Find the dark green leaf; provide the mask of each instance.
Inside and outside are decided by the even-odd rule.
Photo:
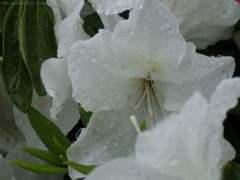
[[[15,0],[11,5],[8,10],[6,16],[4,24],[3,37],[3,61],[1,67],[1,71],[5,86],[7,91],[15,105],[23,112],[27,112],[31,104],[32,96],[32,91],[33,91],[31,78],[27,67],[23,59],[20,51],[19,42],[19,29],[18,29],[21,17],[22,17],[24,0]]]
[[[92,115],[92,112],[88,111],[89,112],[85,111],[82,107],[79,107],[79,111],[82,122],[85,127],[86,127],[89,122],[90,119]]]
[[[41,140],[50,151],[58,156],[61,155],[61,152],[55,144],[53,139],[54,135],[56,139],[66,150],[71,144],[70,142],[66,137],[61,131],[53,122],[48,119],[38,111],[35,108],[31,107],[28,112],[28,117],[30,122],[36,133]]]
[[[240,143],[235,131],[232,126],[228,121],[225,121],[224,124],[224,138],[233,146],[237,153],[240,153]]]
[[[76,163],[71,161],[68,161],[63,163],[66,164],[71,167],[80,172],[86,175],[90,173],[95,167],[98,167],[94,165],[84,165]]]
[[[223,170],[223,176],[222,180],[240,180],[240,165],[236,163],[233,161],[229,161],[225,166]]]
[[[145,120],[143,121],[142,122],[140,128],[141,131],[145,131],[146,129],[146,122],[148,121]]]
[[[61,160],[58,156],[48,151],[43,150],[30,147],[26,146],[21,146],[19,147],[23,149],[27,152],[33,155],[34,156],[39,158],[49,163],[53,164],[57,166],[61,166],[65,167],[65,166]]]
[[[66,153],[67,148],[66,150],[57,140],[54,134],[53,140],[55,145],[60,153],[60,155],[65,156],[63,157],[67,158]]]
[[[43,165],[31,163],[23,161],[15,160],[10,160],[6,163],[12,163],[16,164],[21,167],[30,171],[41,174],[56,174],[61,173],[68,172],[68,168],[59,167],[55,166]]]
[[[87,16],[83,19],[84,21],[84,25],[89,26],[87,27],[91,27],[97,29],[103,29],[104,27],[100,18],[97,13],[92,13],[94,14],[91,14]]]
[[[53,57],[57,57],[57,45],[54,33],[54,17],[51,8],[46,4],[46,0],[37,0],[33,2],[32,0],[25,0],[24,7],[23,15],[20,23],[19,30],[20,47],[23,58],[28,67],[30,71],[32,76],[33,84],[38,95],[42,96],[46,94],[46,92],[41,79],[40,72],[41,66],[44,61],[49,58]]]
[[[229,113],[237,115],[240,115],[240,103],[238,100],[238,103],[236,107],[232,109],[231,109],[227,112]]]
[[[240,20],[235,24],[234,31],[235,32],[240,30]]]

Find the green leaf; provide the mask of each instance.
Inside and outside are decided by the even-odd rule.
[[[53,57],[57,57],[57,45],[54,33],[54,17],[51,8],[46,4],[46,0],[36,0],[33,4],[32,0],[25,0],[24,7],[23,15],[20,23],[19,30],[20,47],[22,54],[24,60],[27,65],[32,76],[32,80],[36,91],[40,96],[44,96],[46,93],[44,86],[41,79],[40,71],[42,63],[49,58]]]
[[[30,107],[32,98],[32,93],[33,91],[31,78],[27,67],[22,57],[20,50],[19,43],[20,45],[19,38],[19,29],[18,29],[21,17],[22,17],[24,0],[15,0],[11,5],[8,10],[6,16],[4,24],[3,37],[3,61],[1,67],[1,71],[4,83],[7,91],[12,100],[17,107],[19,109],[23,112],[27,112]]]
[[[54,140],[55,145],[60,153],[60,155],[65,156],[63,157],[67,158],[66,152],[67,148],[66,150],[57,140],[54,134],[53,138],[53,142]]]
[[[240,153],[240,143],[236,133],[231,124],[227,121],[225,121],[224,124],[224,138],[233,146],[237,153]]]
[[[91,14],[87,16],[83,19],[84,21],[84,25],[85,25],[92,28],[99,29],[103,29],[104,27],[100,18],[98,14],[96,13],[92,13],[94,14]]]
[[[60,166],[65,167],[65,166],[61,160],[58,156],[48,151],[43,150],[30,147],[26,146],[21,146],[19,147],[23,149],[27,152],[38,158],[43,160],[49,163],[53,164],[57,166]]]
[[[21,167],[30,171],[41,174],[55,174],[68,172],[68,168],[59,167],[55,166],[44,165],[31,163],[23,161],[17,160],[10,160],[6,163],[12,163],[16,164]]]
[[[234,28],[234,32],[239,31],[240,29],[240,20],[235,24]]]
[[[80,172],[86,175],[90,173],[93,169],[97,167],[96,165],[85,165],[79,164],[71,161],[67,161],[63,163],[66,164],[71,167]]]
[[[143,121],[142,122],[140,128],[141,131],[145,131],[146,129],[146,122],[148,121],[145,120]]]
[[[41,140],[48,149],[53,153],[59,156],[60,154],[61,156],[61,151],[58,149],[59,147],[55,145],[53,138],[55,136],[56,139],[66,150],[69,146],[70,148],[71,143],[61,131],[53,122],[48,119],[38,111],[35,108],[31,107],[28,112],[28,117],[30,122],[36,133]]]
[[[233,161],[229,161],[224,167],[223,172],[223,176],[222,180],[240,180],[240,165]]]
[[[68,160],[65,156],[61,155],[59,157],[62,161],[63,162],[69,161]]]
[[[238,100],[238,103],[236,107],[229,110],[228,113],[235,114],[236,115],[240,115],[240,103]]]
[[[89,111],[88,112],[83,109],[83,108],[79,106],[79,111],[82,122],[85,127],[86,127],[89,122],[90,119],[93,113]]]

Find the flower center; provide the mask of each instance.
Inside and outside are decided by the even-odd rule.
[[[141,79],[140,82],[135,90],[132,95],[128,96],[128,98],[134,98],[134,97],[139,91],[139,89],[142,89],[141,87],[143,87],[143,89],[142,93],[140,100],[135,106],[128,104],[129,108],[136,110],[137,109],[142,105],[143,105],[144,111],[146,118],[150,124],[150,127],[154,127],[153,126],[158,120],[158,111],[162,111],[161,112],[165,118],[166,116],[165,111],[163,107],[163,102],[156,89],[154,85],[154,81],[152,80],[151,79],[149,75],[148,74],[147,78]]]

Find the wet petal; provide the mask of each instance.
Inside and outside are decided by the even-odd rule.
[[[221,175],[220,169],[229,158],[234,158],[234,153],[233,149],[223,138],[223,128],[222,123],[226,116],[226,111],[236,105],[237,99],[240,95],[240,79],[235,79],[231,80],[226,80],[220,83],[212,97],[209,105],[206,101],[199,93],[195,93],[193,97],[185,104],[179,114],[171,116],[155,127],[153,131],[140,135],[136,145],[136,155],[137,159],[144,161],[152,166],[169,174],[185,177],[186,180],[197,179],[201,177],[204,179],[219,179]],[[230,97],[229,101],[227,97]]]
[[[103,13],[107,15],[112,14],[117,14],[123,12],[123,11],[132,9],[133,5],[140,0],[100,0],[102,1],[96,0],[91,0],[91,2],[93,6],[98,13]]]
[[[160,2],[152,1],[145,1],[143,2],[139,2],[130,13],[128,20],[119,22],[115,27],[112,38],[112,48],[114,52],[116,63],[121,63],[122,67],[117,73],[132,77],[139,77],[146,78],[148,73],[154,74],[161,79],[163,71],[171,72],[176,70],[184,55],[185,51],[185,41],[178,31],[179,27],[179,23],[175,16],[171,12],[171,11]]]
[[[132,154],[134,149],[134,145],[135,139],[137,135],[137,131],[129,119],[131,115],[135,115],[138,121],[139,127],[144,118],[144,111],[142,108],[138,109],[134,112],[131,108],[125,108],[123,109],[113,110],[98,112],[93,114],[87,127],[87,132],[76,141],[67,151],[68,159],[75,162],[83,164],[91,165],[101,164],[114,158],[119,157],[126,157]],[[70,174],[73,179],[78,177],[81,175],[72,169],[70,169]]]
[[[7,179],[10,180],[16,180],[16,179],[9,164],[7,164],[5,160],[0,153],[0,179],[3,180]]]
[[[234,59],[228,56],[214,57],[209,57],[195,53],[195,48],[192,43],[188,43],[187,46],[185,57],[180,64],[178,70],[174,73],[163,75],[165,79],[162,81],[155,81],[156,89],[160,89],[158,93],[164,97],[165,101],[164,107],[170,111],[178,111],[180,107],[184,104],[185,100],[189,98],[196,90],[200,92],[205,97],[209,98],[212,93],[215,89],[218,84],[221,80],[230,78],[233,74],[235,66]]]
[[[196,1],[188,0],[181,1],[175,0],[170,1],[168,0],[162,0],[162,2],[168,6],[180,21],[180,31],[187,41],[194,42],[199,49],[205,48],[209,45],[214,43],[220,40],[228,39],[232,36],[233,29],[231,26],[235,24],[239,18],[240,12],[240,5],[233,1],[225,0],[217,0],[219,1],[209,0]]]
[[[132,87],[126,79],[113,72],[119,68],[114,61],[114,56],[111,50],[110,41],[111,35],[109,31],[102,30],[95,37],[87,41],[79,41],[75,43],[72,47],[68,62],[68,72],[72,82],[73,88],[73,98],[83,106],[85,110],[90,111],[98,111],[112,109],[116,108],[121,107],[126,104],[127,100],[127,94],[131,89]]]
[[[128,158],[129,159],[117,159],[108,163],[105,164],[97,168],[85,179],[88,180],[97,180],[95,179],[102,180],[134,180],[138,179],[145,180],[182,180],[178,177],[174,177],[162,174],[158,171],[153,169],[145,164],[143,162]]]
[[[43,80],[47,93],[52,97],[53,97],[53,105],[51,109],[51,117],[56,120],[59,112],[62,108],[64,102],[71,98],[72,90],[72,84],[67,72],[67,63],[65,58],[61,59],[51,58],[44,62],[42,66],[41,72],[41,76]]]

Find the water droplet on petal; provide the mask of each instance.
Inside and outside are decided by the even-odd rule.
[[[94,133],[92,136],[92,137],[95,141],[99,140],[100,136],[99,137],[99,133]]]
[[[99,132],[101,131],[101,127],[97,126],[99,127],[96,127],[96,131]]]
[[[113,145],[114,147],[118,147],[119,144],[116,142],[114,142]]]
[[[81,154],[85,157],[89,157],[91,153],[91,151],[87,150],[86,150]]]
[[[114,122],[112,120],[108,120],[107,123],[107,124],[109,127],[113,127],[114,126]]]

